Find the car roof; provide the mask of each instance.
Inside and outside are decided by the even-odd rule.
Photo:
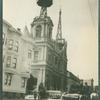
[[[56,92],[61,93],[61,91],[53,90],[49,90],[46,92]]]
[[[82,95],[78,94],[64,94],[61,96],[66,97],[77,98],[78,98]]]

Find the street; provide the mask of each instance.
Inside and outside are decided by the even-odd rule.
[[[17,98],[19,99],[15,98],[17,99],[11,99],[5,98],[2,100],[24,100],[26,99],[21,99]]]

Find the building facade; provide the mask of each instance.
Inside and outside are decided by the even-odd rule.
[[[88,79],[86,80],[82,80],[83,84],[84,87],[85,85],[86,82],[88,84],[86,85],[93,87],[94,85],[94,80],[92,79]]]
[[[66,55],[67,44],[65,40],[66,39],[60,38],[52,39],[53,22],[52,21],[50,17],[46,15],[45,16],[41,14],[40,15],[40,16],[34,18],[33,22],[31,24],[31,33],[33,37],[33,40],[35,44],[36,48],[34,48],[34,60],[31,69],[33,77],[37,78],[37,89],[40,83],[43,83],[47,90],[65,90],[65,89],[67,82],[66,80],[67,76],[67,53]],[[59,16],[61,16],[60,14]],[[59,20],[61,20],[60,18]],[[58,36],[58,33],[57,34]]]
[[[40,83],[44,83],[43,84],[47,90],[60,90],[64,91],[66,89],[67,83],[67,53],[66,55],[67,48],[67,44],[66,40],[62,38],[61,27],[61,10],[59,13],[59,19],[57,35],[55,41],[52,37],[53,23],[51,19],[47,14],[43,8],[42,9],[40,15],[40,16],[34,18],[33,22],[31,24],[31,31],[30,33],[26,25],[23,33],[19,28],[17,29],[16,29],[6,21],[4,19],[3,24],[3,88],[4,96],[9,96],[22,95],[26,93],[26,88],[29,86],[28,90],[38,89]],[[32,88],[30,89],[29,85],[31,85]],[[36,81],[33,80],[36,79]]]
[[[83,85],[85,88],[86,84],[89,88],[89,89],[91,93],[94,89],[94,80],[92,79],[85,79],[87,80],[82,80]]]
[[[3,89],[4,97],[8,96],[12,96],[10,97],[17,95],[17,96],[23,94],[21,95],[25,94],[26,90],[26,86],[27,80],[30,76],[30,72],[31,72],[30,68],[32,61],[33,58],[32,57],[33,42],[30,35],[29,35],[27,27],[26,26],[24,30],[24,34],[19,30],[21,29],[17,29],[17,30],[11,25],[7,22],[8,21],[3,20]]]

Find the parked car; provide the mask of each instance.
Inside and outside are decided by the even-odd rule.
[[[90,98],[92,100],[98,100],[98,94],[96,92],[92,92],[94,93],[91,93]]]
[[[34,100],[38,100],[38,96],[36,99],[34,99],[34,95],[26,95],[25,98],[25,100]]]
[[[48,92],[47,90],[48,96],[47,100],[61,100],[61,95],[62,95],[61,91],[51,90],[49,90]]]
[[[66,94],[65,92],[64,94],[62,94],[61,100],[88,100],[85,98],[86,97],[80,94],[77,94],[73,93],[75,94],[69,93]]]
[[[26,95],[25,98],[25,100],[34,100],[34,95]]]

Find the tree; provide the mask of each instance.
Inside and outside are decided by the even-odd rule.
[[[47,95],[45,87],[44,88],[43,83],[40,83],[39,87],[39,91],[38,89],[39,93],[40,99],[42,99],[46,98]]]
[[[27,80],[26,91],[27,94],[31,94],[33,90],[34,90],[37,83],[37,79],[30,74],[30,78]]]

